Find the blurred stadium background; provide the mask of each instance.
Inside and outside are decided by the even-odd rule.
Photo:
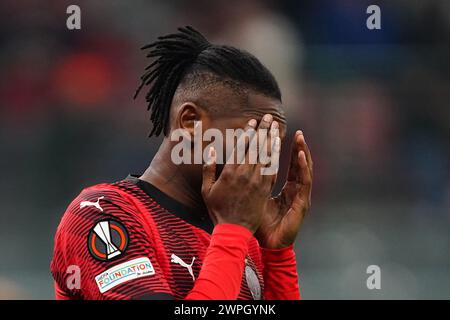
[[[161,34],[174,31],[176,27],[189,24],[204,32],[212,41],[234,45],[251,51],[271,69],[281,84],[290,127],[304,129],[316,163],[313,208],[302,229],[296,246],[302,291],[305,299],[383,299],[450,298],[450,156],[450,2],[446,0],[350,1],[325,0],[305,1],[238,1],[234,0],[156,1],[23,1],[3,0],[0,4],[0,102],[1,181],[0,185],[0,299],[53,299],[53,291],[49,265],[52,254],[53,236],[64,209],[83,187],[100,182],[119,180],[131,172],[139,173],[147,166],[160,140],[146,138],[150,127],[143,100],[131,101],[138,79],[147,62],[139,48]],[[382,30],[370,31],[366,28],[366,7],[377,3],[382,9]],[[69,31],[66,27],[66,7],[74,3],[82,7],[81,31]],[[372,264],[379,265],[382,273],[381,290],[368,290],[366,286],[366,267]]]

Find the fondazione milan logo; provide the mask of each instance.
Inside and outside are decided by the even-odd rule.
[[[94,258],[101,261],[109,261],[122,255],[126,250],[128,243],[128,234],[124,226],[117,221],[108,219],[96,223],[94,227],[89,231],[88,244],[89,251]]]

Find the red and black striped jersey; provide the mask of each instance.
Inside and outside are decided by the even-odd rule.
[[[55,238],[54,255],[51,264],[51,270],[55,283],[58,299],[110,299],[169,298],[184,299],[192,288],[199,274],[211,237],[213,226],[207,214],[196,212],[171,198],[152,185],[135,177],[130,176],[126,179],[112,184],[100,184],[84,189],[80,194],[68,207],[59,225]],[[260,248],[256,239],[252,238],[250,242],[238,299],[264,299],[263,269]],[[73,269],[79,271],[78,285],[75,285]]]

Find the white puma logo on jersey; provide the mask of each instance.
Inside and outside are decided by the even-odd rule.
[[[96,202],[86,201],[82,201],[80,204],[80,209],[89,206],[93,206],[95,207],[102,212],[103,212],[103,208],[100,206],[99,201],[105,198],[102,196],[98,198]]]
[[[192,259],[192,261],[190,265],[186,264],[183,260],[176,255],[172,253],[171,258],[171,262],[176,263],[182,266],[183,267],[188,269],[188,271],[192,277],[193,281],[195,281],[195,276],[194,276],[192,267],[195,260],[195,255]]]

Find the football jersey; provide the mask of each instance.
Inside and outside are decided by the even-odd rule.
[[[184,299],[193,287],[201,269],[204,257],[210,242],[211,234],[214,226],[206,213],[196,212],[171,198],[149,183],[132,176],[124,180],[110,184],[100,184],[84,189],[80,194],[68,207],[58,227],[55,237],[54,255],[51,264],[51,270],[55,283],[58,299]],[[260,248],[256,239],[252,237],[250,241],[238,299],[264,299],[264,283]],[[77,270],[79,279],[73,278]]]

